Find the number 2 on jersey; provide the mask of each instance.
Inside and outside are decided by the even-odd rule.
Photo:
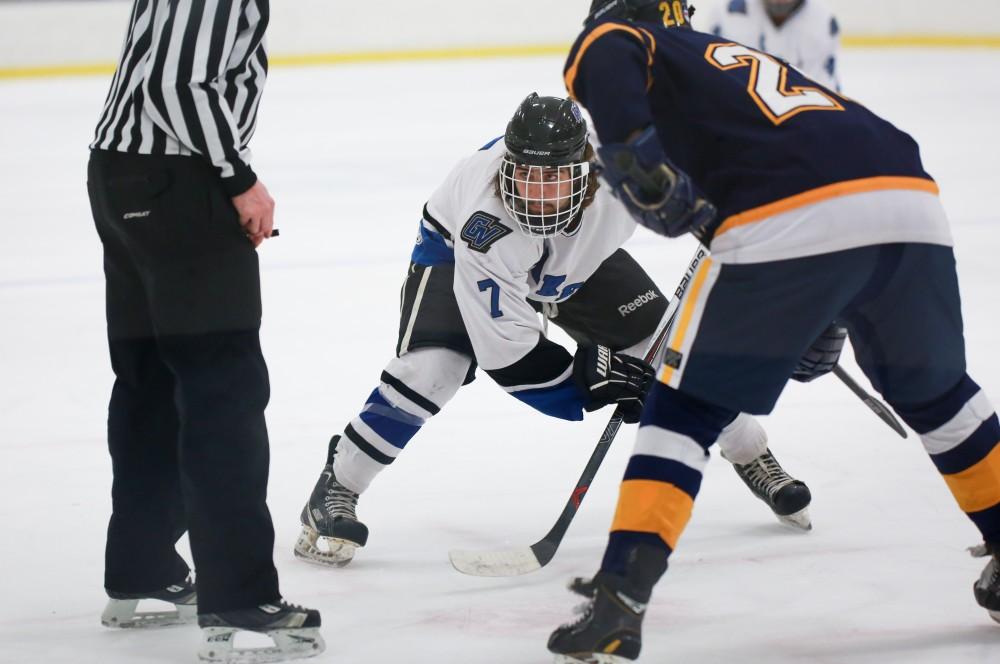
[[[818,88],[809,86],[794,86],[789,88],[787,83],[788,67],[768,55],[741,45],[732,43],[711,44],[705,54],[706,61],[723,71],[745,67],[750,67],[748,92],[756,104],[776,126],[802,112],[823,110],[832,111],[846,110],[837,100]]]

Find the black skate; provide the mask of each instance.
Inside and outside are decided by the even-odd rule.
[[[637,659],[641,648],[641,625],[647,603],[638,601],[624,592],[625,580],[621,577],[599,573],[592,580],[576,579],[570,584],[570,590],[588,597],[589,601],[578,609],[582,615],[577,621],[560,627],[553,632],[548,641],[548,649],[556,655],[555,662],[564,664],[577,663],[600,664],[613,664]]]
[[[733,464],[735,471],[754,494],[768,505],[781,522],[796,528],[808,531],[812,528],[808,507],[811,501],[811,492],[805,484],[787,474],[770,451],[766,450],[747,465]]]
[[[352,560],[357,548],[365,546],[368,536],[368,528],[357,519],[355,511],[359,495],[340,484],[336,479],[333,468],[334,453],[340,436],[336,435],[330,440],[327,463],[301,515],[302,531],[293,550],[296,556],[310,562],[337,567],[345,566]]]
[[[161,627],[193,623],[197,615],[197,596],[193,580],[189,577],[184,580],[154,592],[133,594],[108,591],[109,600],[101,616],[101,622],[104,626],[114,628],[138,628]],[[175,610],[148,611],[140,612],[135,609],[141,600],[156,600],[173,604]]]
[[[325,643],[319,632],[321,619],[318,611],[289,604],[281,600],[273,604],[265,604],[249,609],[203,614],[198,617],[198,622],[203,631],[204,641],[197,657],[203,661],[230,664],[258,664],[317,656],[325,650]],[[256,632],[270,637],[274,643],[274,647],[252,648],[234,648],[234,638],[239,631]]]
[[[548,642],[548,650],[556,655],[556,664],[620,664],[637,659],[641,649],[641,626],[653,586],[666,569],[666,552],[641,545],[632,553],[626,577],[600,572],[591,579],[576,578],[569,585],[570,590],[586,598],[587,602],[577,609],[581,616],[575,622],[561,626],[552,633]]]
[[[991,557],[980,577],[974,584],[973,590],[977,603],[988,611],[993,620],[1000,623],[1000,543],[988,543],[969,549],[974,557]]]

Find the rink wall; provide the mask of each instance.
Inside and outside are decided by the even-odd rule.
[[[490,57],[562,53],[577,32],[590,0],[381,0],[377,2],[347,2],[343,0],[271,0],[270,48],[274,65],[468,57]],[[99,73],[110,71],[118,53],[132,4],[127,0],[0,0],[0,78]],[[836,11],[843,29],[845,47],[938,46],[1000,48],[1000,0],[824,0]],[[693,0],[692,4],[703,7],[729,0]]]

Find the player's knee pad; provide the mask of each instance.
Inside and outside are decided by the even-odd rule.
[[[954,386],[933,400],[917,404],[905,404],[890,402],[893,408],[912,429],[921,435],[939,429],[950,422],[959,415],[963,409],[975,408],[977,403],[987,399],[979,386],[966,373]]]
[[[741,412],[734,421],[724,428],[717,441],[722,455],[728,461],[734,464],[745,465],[753,461],[767,450],[768,440],[766,432],[756,418]]]
[[[394,407],[425,420],[436,414],[457,392],[464,382],[472,362],[471,358],[461,353],[445,348],[430,347],[411,350],[389,362],[382,374],[379,391],[385,400]]]
[[[738,413],[722,407],[714,405],[678,391],[656,381],[647,396],[639,427],[654,426],[669,430],[690,438],[706,449],[715,443],[723,429],[735,419]]]
[[[960,470],[983,457],[993,449],[1000,433],[994,406],[981,388],[966,374],[954,387],[933,401],[915,406],[894,406],[902,419],[918,433],[927,451],[943,473],[954,472],[957,466]]]

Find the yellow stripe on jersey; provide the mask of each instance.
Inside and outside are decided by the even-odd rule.
[[[692,497],[672,484],[650,480],[624,480],[621,485],[617,508],[611,530],[639,532],[657,534],[673,550],[692,513],[694,501]]]
[[[571,98],[577,99],[574,89],[575,80],[582,57],[588,48],[600,37],[613,31],[623,31],[636,37],[647,50],[647,67],[650,71],[647,75],[647,90],[651,84],[651,69],[655,47],[655,41],[650,33],[644,30],[640,30],[626,25],[614,23],[606,23],[596,28],[585,38],[577,51],[572,64],[565,74],[565,82],[566,88]],[[643,34],[651,40],[651,46],[644,41]]]
[[[1000,445],[996,445],[986,457],[966,470],[957,473],[942,475],[962,510],[967,513],[977,512],[1000,504]]]
[[[754,223],[802,207],[838,197],[877,191],[894,190],[905,190],[920,191],[937,195],[940,189],[933,180],[913,177],[894,177],[880,176],[846,181],[813,189],[793,196],[728,217],[717,230],[714,237],[718,237],[734,228]]]
[[[680,352],[687,332],[690,325],[699,296],[712,262],[711,257],[706,257],[699,266],[694,276],[690,291],[686,297],[680,319],[671,334],[668,347],[676,352]],[[668,384],[675,370],[672,366],[664,366],[659,379],[663,384]]]

